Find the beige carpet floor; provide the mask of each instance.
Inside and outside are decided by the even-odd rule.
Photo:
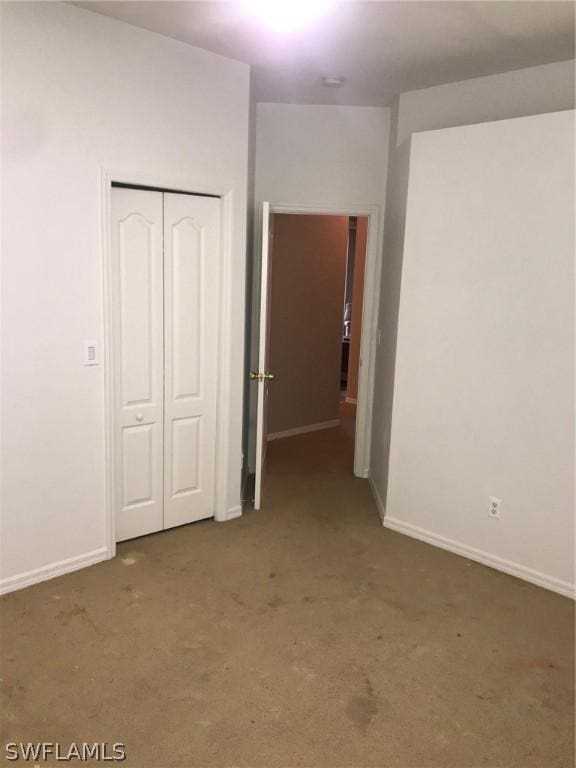
[[[265,508],[224,525],[208,521],[122,544],[117,559],[6,596],[1,600],[2,734],[3,741],[124,742],[129,766],[136,768],[201,768],[237,766],[259,768],[569,768],[574,765],[574,611],[570,600],[382,528],[366,481],[351,477],[351,442],[339,428],[270,443]]]

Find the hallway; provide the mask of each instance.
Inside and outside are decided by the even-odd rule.
[[[366,481],[351,477],[352,442],[336,428],[270,443],[264,509],[223,525],[206,521],[122,544],[117,559],[3,597],[2,691],[6,741],[117,741],[126,744],[127,765],[136,768],[203,768],[237,765],[256,768],[392,768],[476,768],[480,766],[560,768],[569,765],[571,745],[560,734],[572,733],[573,605],[570,600],[382,528]]]

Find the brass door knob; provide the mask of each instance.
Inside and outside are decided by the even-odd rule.
[[[249,375],[250,379],[255,381],[262,382],[272,380],[276,377],[271,373],[260,373],[252,371]]]

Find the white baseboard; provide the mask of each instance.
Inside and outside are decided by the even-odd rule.
[[[108,550],[106,546],[85,554],[64,560],[19,574],[0,581],[0,594],[4,594],[24,588],[95,564],[104,560],[108,559]]]
[[[287,430],[274,433],[269,433],[267,436],[267,441],[269,441],[297,435],[336,427],[340,425],[340,419],[308,425]]]
[[[369,482],[380,517],[384,527],[409,536],[467,558],[555,592],[575,600],[576,594],[576,587],[567,582],[493,555],[462,543],[433,533],[429,531],[386,515],[385,504],[371,476]]]
[[[346,403],[351,404],[357,404],[357,398],[353,398],[346,396],[345,401]]]
[[[519,564],[499,557],[451,539],[442,536],[392,517],[386,515],[383,519],[384,527],[420,540],[482,564],[571,598],[576,599],[575,586],[569,583]],[[376,499],[377,506],[381,504],[381,500]]]

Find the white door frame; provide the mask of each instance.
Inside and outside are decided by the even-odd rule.
[[[111,208],[112,182],[153,187],[163,190],[177,191],[219,196],[221,200],[221,234],[219,304],[219,315],[215,470],[214,517],[217,522],[229,519],[226,506],[230,415],[229,411],[230,389],[229,371],[232,348],[230,330],[231,280],[233,261],[232,245],[233,191],[230,187],[207,186],[188,176],[166,177],[153,176],[131,171],[101,168],[100,173],[101,228],[101,255],[104,316],[103,339],[104,390],[105,400],[105,488],[107,556],[112,559],[116,553],[115,526],[115,515],[119,503],[115,472],[116,440],[114,401],[114,379],[112,281]]]
[[[382,208],[378,205],[328,207],[321,205],[307,205],[270,202],[270,213],[345,216],[363,216],[368,218],[364,288],[362,314],[355,439],[354,468],[354,476],[368,478],[370,465],[374,380],[382,262]]]

